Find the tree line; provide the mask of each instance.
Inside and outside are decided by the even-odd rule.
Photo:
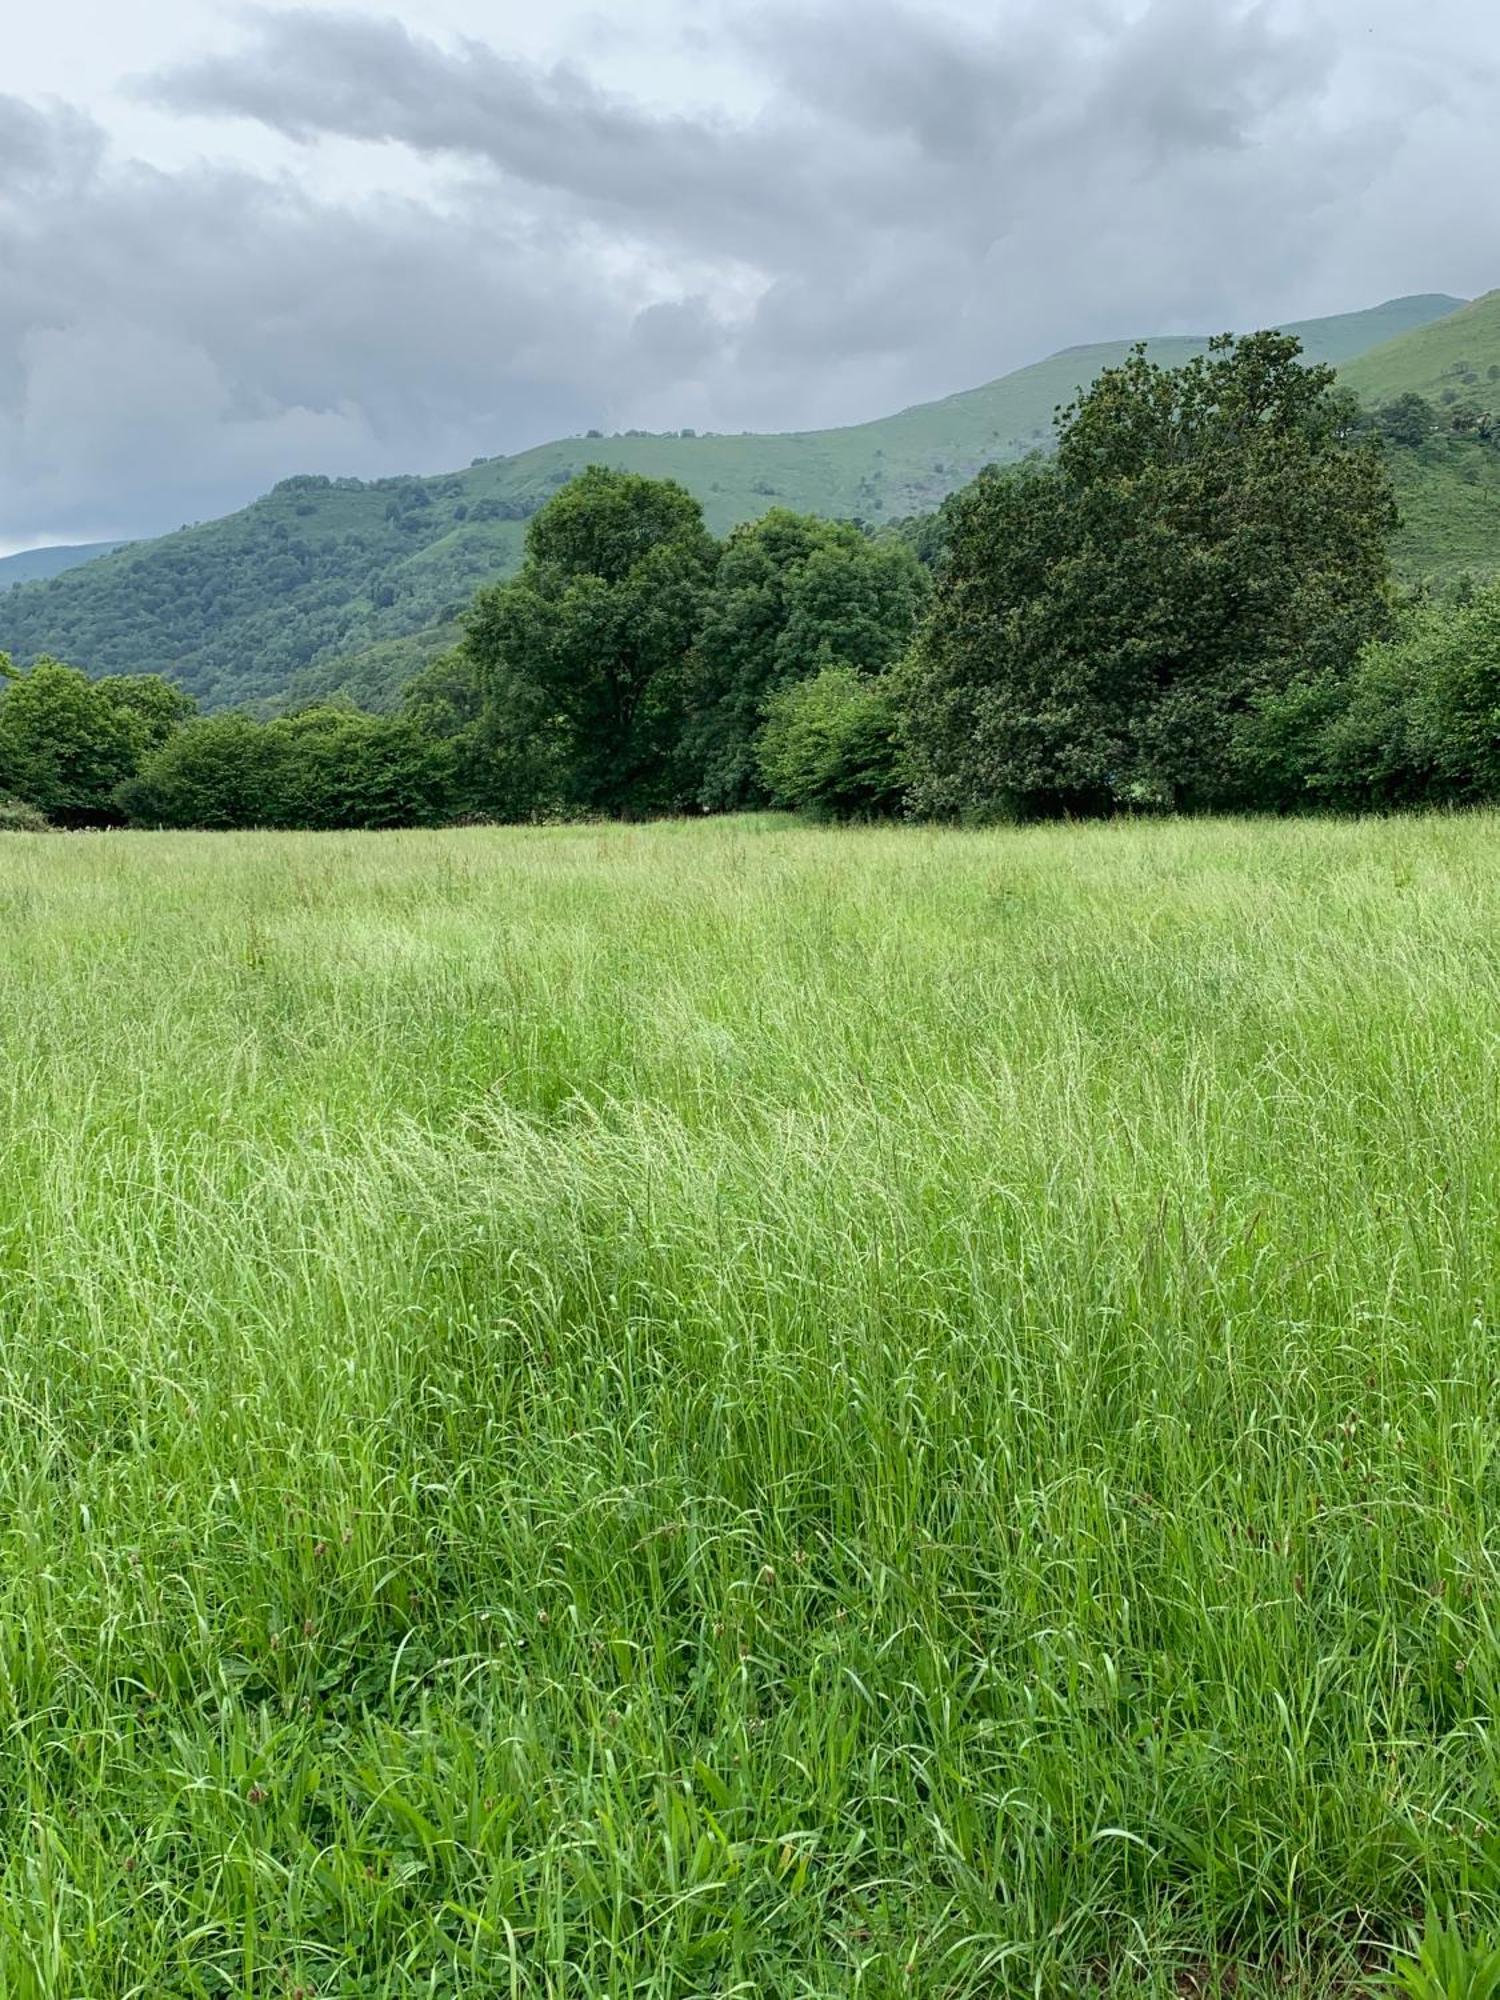
[[[262,723],[236,713],[205,716],[160,676],[87,677],[52,660],[0,681],[0,786],[12,823],[37,815],[62,826],[379,827],[787,807],[842,818],[902,813],[975,822],[1122,811],[1357,809],[1500,800],[1500,588],[1467,589],[1445,605],[1398,595],[1388,553],[1396,516],[1383,439],[1424,413],[1392,407],[1372,420],[1284,335],[1259,333],[1167,370],[1138,350],[1058,414],[1055,454],[983,474],[933,518],[881,533],[777,510],[715,542],[693,497],[674,483],[591,467],[531,518],[521,572],[473,600],[458,647],[411,681],[394,716],[323,704]]]

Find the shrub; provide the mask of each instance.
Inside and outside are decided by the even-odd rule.
[[[50,823],[41,811],[27,802],[8,794],[0,793],[0,832],[35,832],[47,830]]]
[[[201,718],[183,729],[145,763],[137,776],[119,788],[121,808],[134,825],[223,830],[273,824],[274,801],[279,792],[274,740],[268,727],[236,713]]]
[[[892,813],[899,807],[904,791],[903,762],[897,739],[895,714],[888,680],[865,678],[848,666],[830,666],[812,678],[786,687],[771,697],[758,746],[761,773],[773,801],[784,806],[840,818],[866,818]]]
[[[120,789],[120,802],[133,824],[214,830],[241,828],[376,829],[435,823],[442,815],[451,758],[446,746],[426,738],[408,718],[371,715],[358,710],[322,707],[261,724],[237,713],[198,720],[179,732],[145,763],[138,777]]]
[[[1356,807],[1434,804],[1473,805],[1500,801],[1500,584],[1457,606],[1424,605],[1412,612],[1395,638],[1365,648],[1337,708],[1310,745],[1310,786],[1328,802]]]

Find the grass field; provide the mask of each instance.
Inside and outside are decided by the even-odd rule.
[[[1145,825],[987,834],[809,831],[779,822],[371,836],[24,836],[0,844],[0,1996],[35,1996],[745,1996],[1362,1995],[1425,1907],[1479,1935],[1500,1919],[1500,1578],[1500,819],[1394,823]]]

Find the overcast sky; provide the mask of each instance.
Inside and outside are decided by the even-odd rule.
[[[0,547],[158,531],[236,507],[290,472],[436,471],[586,427],[783,428],[853,421],[981,382],[1067,343],[1136,333],[1248,327],[1432,290],[1471,295],[1500,286],[1500,7],[1495,0],[818,0],[408,0],[397,14],[358,0],[242,8],[193,0],[16,0],[0,31]]]

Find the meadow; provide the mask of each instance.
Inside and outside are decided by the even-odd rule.
[[[1500,1503],[1500,817],[1405,821],[1145,823],[995,832],[808,829],[780,820],[373,835],[7,835],[0,848],[0,1985],[4,1998],[670,1996],[1363,1995],[1429,1908],[1478,1937],[1500,1920],[1496,1503]]]

